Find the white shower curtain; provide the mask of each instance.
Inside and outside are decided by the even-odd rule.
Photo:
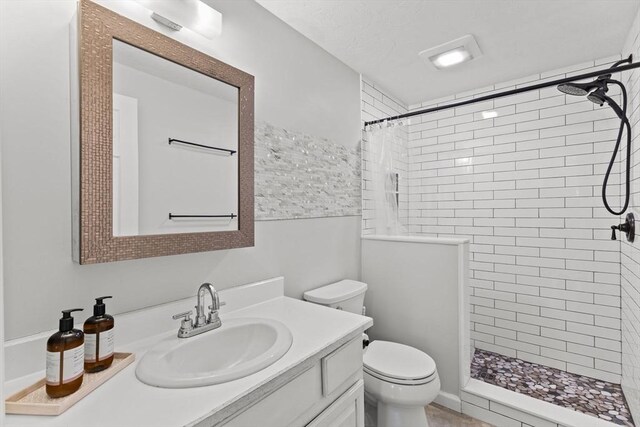
[[[390,125],[385,123],[381,125],[370,125],[366,132],[366,140],[368,144],[366,148],[367,160],[369,168],[369,177],[371,181],[373,193],[373,207],[374,211],[373,220],[375,227],[375,233],[379,235],[396,235],[406,232],[399,219],[398,194],[398,170],[394,162],[394,150],[396,155],[403,145],[399,132],[401,124]]]

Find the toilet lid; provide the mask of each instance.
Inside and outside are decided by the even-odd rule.
[[[353,280],[341,280],[341,281],[305,292],[303,296],[306,301],[313,302],[319,304],[329,305],[344,301],[355,296],[363,294],[367,289],[367,284]]]
[[[367,348],[363,358],[364,366],[369,370],[385,377],[402,380],[412,380],[423,379],[432,376],[436,370],[436,365],[433,359],[425,353],[419,350],[409,346],[397,343],[375,340]]]

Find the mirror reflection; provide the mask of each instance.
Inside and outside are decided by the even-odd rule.
[[[122,236],[238,230],[238,89],[232,86],[127,44],[114,39],[113,52],[113,236]]]

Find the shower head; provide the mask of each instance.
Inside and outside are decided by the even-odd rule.
[[[627,107],[627,93],[623,83],[617,80],[611,78],[613,74],[602,74],[596,80],[586,83],[565,82],[558,85],[557,88],[560,92],[570,95],[579,96],[586,96],[588,100],[602,107],[606,103],[614,112],[621,121],[614,151],[604,178],[602,189],[602,199],[606,209],[614,215],[620,215],[625,212],[629,204],[630,196],[630,168],[631,160],[630,156],[631,146],[631,126],[626,115]],[[616,212],[609,205],[606,194],[609,177],[617,155],[623,133],[625,127],[627,136],[626,189],[624,205],[620,211]],[[622,108],[611,98],[607,95],[609,83],[620,87],[622,98]],[[627,62],[631,63],[633,57],[629,56],[627,59],[619,61],[613,64],[611,68]]]
[[[594,82],[590,83],[566,83],[558,85],[557,88],[560,92],[571,95],[578,96],[584,96],[594,89],[598,87]]]
[[[595,90],[602,90],[607,91],[607,82],[610,81],[612,74],[602,74],[597,79],[592,82],[586,83],[580,83],[570,82],[559,84],[556,88],[561,92],[569,95],[580,96],[584,96]],[[593,97],[589,96],[589,100],[602,106],[605,100],[600,95]],[[632,57],[631,55],[627,58],[616,62],[609,68],[614,68],[624,63],[632,63]]]
[[[611,98],[607,95],[608,89],[607,83],[612,83],[621,86],[621,83],[615,80],[606,80],[608,81],[603,81],[603,85],[587,95],[587,99],[596,104],[602,106],[606,103],[611,107],[620,120],[624,121],[629,120],[626,118],[626,114],[618,104]]]
[[[602,106],[609,98],[606,96],[605,91],[603,88],[599,88],[592,92],[587,95],[587,99],[596,104],[600,106]]]

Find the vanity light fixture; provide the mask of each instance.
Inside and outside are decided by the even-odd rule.
[[[221,34],[222,26],[222,17],[221,13],[199,0],[135,0],[140,4],[152,12],[151,17],[157,22],[176,31],[186,28],[199,34],[208,39],[212,39]]]
[[[467,35],[420,52],[418,55],[438,69],[443,69],[469,61],[481,57],[482,53],[475,39],[472,35]]]
[[[483,119],[489,119],[497,117],[499,115],[497,111],[483,111],[482,110],[481,115]]]

